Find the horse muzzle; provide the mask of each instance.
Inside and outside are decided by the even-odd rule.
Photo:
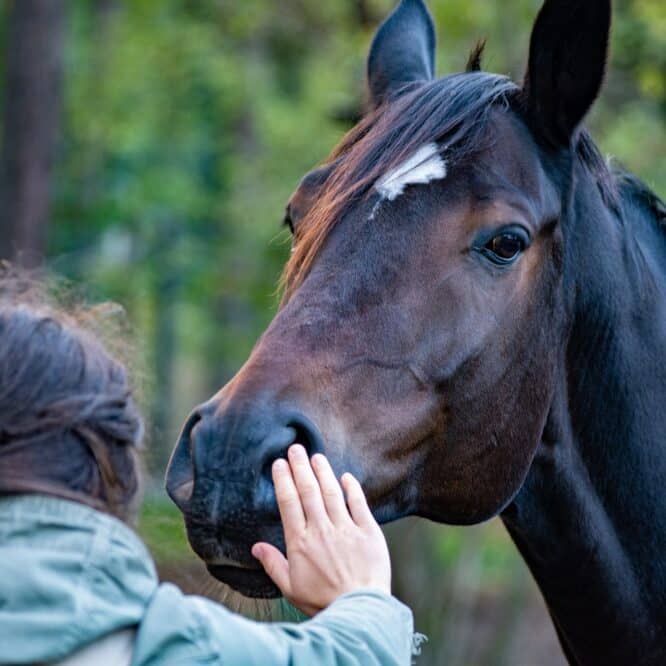
[[[310,420],[292,406],[274,406],[255,402],[251,406],[245,405],[235,409],[215,410],[209,403],[195,410],[186,423],[169,463],[166,480],[166,491],[184,515],[190,544],[214,577],[249,597],[276,597],[280,594],[251,553],[252,546],[258,541],[267,541],[284,551],[284,540],[271,473],[272,464],[278,457],[284,457],[289,446],[296,442],[303,444],[311,455],[323,449],[323,440],[318,430]]]

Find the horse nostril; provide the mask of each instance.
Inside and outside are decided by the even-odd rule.
[[[273,462],[279,458],[286,458],[289,447],[294,444],[301,444],[305,449],[310,457],[318,452],[323,452],[323,439],[314,425],[305,417],[299,415],[291,418],[286,427],[275,432],[264,444],[264,459],[262,467],[262,475],[266,478],[271,479],[271,471]]]
[[[310,422],[299,421],[301,422],[292,422],[289,427],[293,428],[295,435],[293,443],[302,445],[306,450],[310,457],[316,453],[322,451],[321,438]]]

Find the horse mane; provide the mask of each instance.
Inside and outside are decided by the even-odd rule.
[[[659,230],[666,233],[666,205],[662,199],[639,178],[633,174],[620,167],[616,167],[613,171],[613,176],[622,199],[637,203],[647,211],[656,224]]]
[[[582,129],[579,134],[575,148],[578,157],[583,165],[587,170],[596,184],[604,204],[619,216],[621,208],[617,184],[613,173],[609,167],[608,160],[602,154],[589,133],[586,129]]]

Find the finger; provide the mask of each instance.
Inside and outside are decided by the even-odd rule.
[[[293,477],[305,515],[307,523],[322,524],[328,522],[328,517],[325,508],[319,484],[311,466],[310,461],[304,448],[300,444],[289,447],[288,456]]]
[[[259,542],[252,547],[252,555],[259,560],[266,573],[280,590],[285,597],[291,596],[291,589],[289,567],[288,561],[280,551],[275,547],[267,543]]]
[[[326,457],[321,454],[317,454],[312,457],[311,462],[320,487],[325,507],[329,517],[334,524],[339,524],[350,518],[349,513],[346,506],[342,489]]]
[[[283,459],[278,459],[273,464],[272,469],[272,473],[278,505],[283,526],[286,541],[289,543],[294,536],[306,528],[305,518],[298,493],[288,463]]]
[[[350,473],[345,473],[341,479],[343,487],[345,491],[349,508],[352,518],[357,525],[365,528],[372,527],[377,525],[368,505],[367,500],[360,484],[356,478]]]

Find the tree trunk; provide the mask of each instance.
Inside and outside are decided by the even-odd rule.
[[[62,0],[14,0],[10,11],[6,50],[6,74],[3,147],[0,169],[0,258],[11,258],[29,266],[39,263],[45,255],[50,202],[50,176],[58,125],[60,94],[64,4]]]

